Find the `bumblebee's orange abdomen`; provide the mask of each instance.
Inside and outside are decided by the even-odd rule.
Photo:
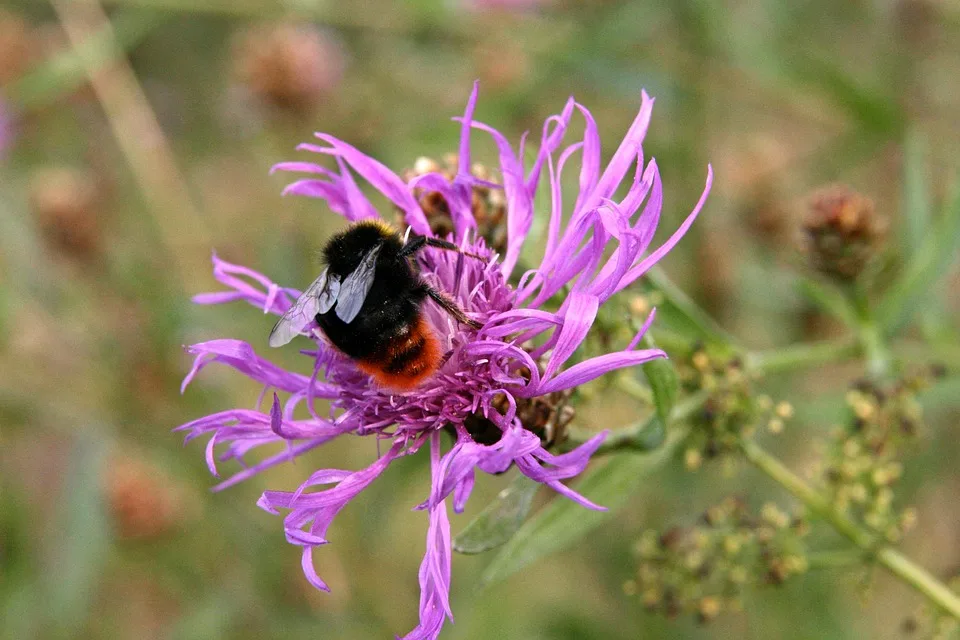
[[[423,316],[419,315],[413,323],[403,325],[389,341],[386,348],[375,358],[367,358],[357,361],[358,369],[369,375],[381,386],[392,390],[403,391],[415,388],[436,372],[441,360],[441,352],[439,342],[432,329]]]

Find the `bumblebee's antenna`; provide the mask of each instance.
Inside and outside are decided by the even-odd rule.
[[[404,257],[412,255],[426,246],[452,251],[481,261],[486,262],[485,258],[477,254],[469,252],[463,251],[455,244],[438,238],[415,235],[409,243],[405,243],[400,252],[400,257]]]

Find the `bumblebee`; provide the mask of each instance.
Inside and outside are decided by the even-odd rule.
[[[350,228],[334,236],[321,251],[326,268],[277,322],[269,336],[269,346],[279,347],[288,343],[314,319],[333,346],[355,361],[359,370],[369,375],[383,388],[400,391],[413,389],[436,372],[442,361],[440,342],[423,313],[423,306],[429,298],[461,323],[478,329],[482,325],[468,316],[447,294],[432,287],[421,278],[414,259],[417,252],[428,246],[457,252],[481,260],[480,256],[460,251],[455,244],[436,238],[409,234],[404,238],[386,222],[370,220],[354,223]]]

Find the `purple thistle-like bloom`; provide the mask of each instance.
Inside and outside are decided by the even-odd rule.
[[[644,91],[639,113],[607,166],[602,168],[600,139],[594,119],[586,108],[570,99],[561,113],[546,120],[533,164],[524,167],[524,138],[515,150],[500,132],[472,119],[478,91],[475,86],[461,121],[458,172],[452,180],[436,172],[405,181],[382,164],[334,136],[315,134],[322,144],[303,144],[298,148],[334,158],[336,170],[308,162],[283,162],[273,169],[311,174],[287,187],[283,193],[319,198],[350,221],[380,216],[354,180],[358,174],[404,213],[407,224],[419,235],[432,233],[416,194],[438,191],[448,203],[455,231],[453,241],[485,260],[429,248],[416,255],[423,279],[448,294],[483,327],[478,330],[458,323],[430,302],[423,309],[440,342],[445,358],[437,373],[414,391],[401,393],[381,389],[325,340],[314,324],[304,329],[312,340],[303,374],[285,370],[261,357],[250,344],[237,340],[212,340],[187,348],[196,358],[183,386],[209,363],[226,364],[265,386],[256,408],[224,411],[180,426],[188,440],[209,434],[206,456],[211,472],[217,475],[217,462],[242,459],[252,449],[284,442],[284,450],[241,470],[215,488],[223,489],[347,433],[389,441],[390,447],[362,471],[324,469],[316,471],[294,492],[266,491],[257,504],[273,514],[283,511],[286,540],[303,548],[302,566],[307,579],[318,589],[329,590],[313,568],[313,550],[327,543],[326,532],[337,513],[399,457],[429,446],[432,480],[429,495],[417,508],[429,512],[426,552],[420,570],[420,624],[404,638],[435,638],[451,611],[449,601],[451,545],[447,500],[461,513],[474,485],[476,470],[497,474],[515,465],[520,472],[590,509],[603,509],[562,483],[581,472],[607,433],[603,432],[568,453],[555,456],[518,416],[518,407],[546,394],[566,391],[611,371],[665,356],[660,350],[636,348],[653,315],[625,349],[572,364],[568,361],[587,335],[603,303],[636,280],[676,244],[697,217],[713,180],[709,166],[705,189],[693,211],[665,243],[649,252],[662,207],[662,186],[655,161],[644,164],[641,147],[651,116],[653,101]],[[213,257],[215,276],[228,290],[195,296],[196,303],[213,304],[242,300],[271,314],[283,314],[300,293],[249,269]],[[470,203],[473,187],[502,188],[507,205],[507,245],[503,256],[497,256],[479,239]],[[550,209],[541,264],[509,284],[534,217],[534,196],[545,181]],[[498,149],[502,186],[472,177],[470,138],[474,129],[491,136]],[[580,152],[579,191],[572,207],[562,201],[561,176],[576,152]],[[564,146],[565,131],[577,111],[586,123],[582,139]],[[499,438],[473,438],[468,421],[480,419],[499,430]],[[440,430],[453,432],[456,441],[446,453],[441,452]],[[315,399],[330,401],[330,412],[320,416],[314,407]],[[566,287],[568,291],[555,311],[545,305]],[[633,169],[628,189],[618,201],[614,193]],[[294,409],[303,403],[311,418],[294,419]],[[261,410],[265,394],[273,391],[269,411]]]

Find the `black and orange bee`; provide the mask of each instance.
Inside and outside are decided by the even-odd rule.
[[[405,238],[384,221],[360,221],[332,238],[321,251],[327,266],[275,325],[269,336],[270,347],[286,345],[314,319],[331,343],[342,352],[356,361],[358,369],[371,376],[380,386],[394,390],[409,390],[418,386],[439,368],[443,356],[438,338],[423,313],[422,307],[429,298],[463,324],[479,329],[480,323],[468,317],[448,295],[431,287],[420,276],[413,256],[426,246],[463,253],[478,260],[482,257],[461,251],[455,244],[436,238],[414,235]]]

